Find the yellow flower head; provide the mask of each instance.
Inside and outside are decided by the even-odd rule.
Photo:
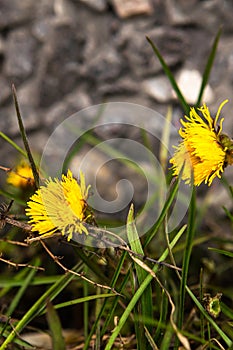
[[[203,181],[210,186],[215,177],[220,177],[226,166],[233,164],[233,142],[227,135],[221,134],[222,130],[223,117],[220,122],[218,127],[217,124],[220,112],[224,104],[229,101],[225,100],[220,106],[217,114],[214,120],[211,116],[208,108],[205,104],[201,107],[196,109],[202,113],[201,117],[193,107],[190,110],[189,117],[185,116],[186,121],[181,120],[182,127],[180,128],[179,133],[182,138],[182,142],[176,148],[173,158],[169,161],[172,165],[173,175],[176,176],[182,171],[182,178],[186,183],[190,184],[193,175],[194,185],[199,186]]]
[[[72,237],[73,233],[84,233],[88,234],[87,230],[83,223],[87,218],[85,214],[87,205],[86,202],[88,196],[89,186],[86,189],[84,173],[80,172],[80,185],[73,177],[72,171],[68,170],[67,175],[62,175],[62,180],[48,178],[44,186],[43,184],[31,197],[27,204],[26,215],[30,217],[29,223],[32,225],[32,231],[37,231],[45,236],[53,235],[52,234],[57,231],[61,231],[62,235],[66,235],[69,241]]]
[[[25,188],[25,187],[34,185],[34,179],[33,175],[32,170],[28,163],[24,161],[21,161],[17,166],[14,171],[10,171],[7,178],[7,183],[19,188]]]

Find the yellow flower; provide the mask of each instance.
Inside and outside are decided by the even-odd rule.
[[[203,181],[210,186],[215,177],[221,177],[222,173],[227,165],[233,165],[233,141],[226,135],[221,133],[222,129],[223,117],[220,121],[219,126],[217,126],[218,119],[223,105],[229,101],[225,100],[219,107],[216,117],[213,119],[210,114],[208,107],[205,104],[196,110],[201,112],[202,116],[200,116],[194,108],[190,108],[190,112],[189,117],[185,116],[186,121],[181,120],[182,127],[180,128],[179,133],[183,140],[178,146],[170,162],[172,165],[173,175],[178,176],[182,170],[182,178],[186,183],[190,184],[193,175],[194,185],[199,186]]]
[[[45,236],[53,235],[52,234],[57,231],[61,231],[62,235],[66,235],[69,241],[72,237],[73,233],[88,234],[87,230],[83,223],[88,218],[85,214],[87,206],[86,201],[88,196],[89,186],[86,189],[84,173],[80,172],[80,185],[73,177],[72,171],[68,170],[67,175],[62,175],[62,180],[54,179],[49,178],[44,185],[43,185],[33,194],[28,202],[28,207],[25,214],[31,218],[29,222],[32,226],[32,231],[37,231]]]
[[[21,161],[15,169],[14,171],[10,171],[7,178],[7,183],[19,188],[22,187],[32,186],[34,184],[34,180],[32,170],[28,163],[24,161]]]

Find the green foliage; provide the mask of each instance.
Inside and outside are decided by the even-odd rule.
[[[119,237],[117,248],[97,249],[81,246],[74,241],[68,243],[64,239],[53,237],[46,242],[38,240],[30,244],[25,243],[30,227],[25,231],[21,224],[26,221],[23,210],[27,200],[18,193],[13,196],[7,189],[1,189],[0,194],[8,200],[13,198],[17,207],[18,227],[4,226],[7,216],[9,225],[12,216],[2,207],[0,215],[3,233],[7,238],[0,241],[1,260],[2,272],[0,278],[0,296],[2,301],[0,318],[1,340],[0,350],[9,349],[29,349],[33,346],[22,338],[31,326],[42,332],[47,331],[40,325],[45,323],[49,330],[54,350],[60,350],[80,346],[85,350],[92,349],[158,349],[162,350],[183,348],[188,349],[214,349],[233,348],[233,294],[232,285],[226,285],[223,278],[226,266],[231,265],[233,241],[232,236],[225,240],[216,234],[212,236],[201,224],[208,207],[198,205],[194,189],[189,210],[187,223],[167,235],[167,221],[176,199],[180,184],[180,179],[173,180],[168,173],[169,191],[158,218],[151,229],[142,238],[135,222],[134,205],[130,207],[127,218],[125,236],[130,244]],[[39,186],[39,173],[27,139],[18,103],[15,89],[13,88],[14,102],[25,151],[0,131],[0,136],[21,154],[29,159],[36,185]],[[185,113],[189,113],[189,107],[178,87],[173,74],[154,43],[147,38],[156,56],[159,60],[178,97]],[[203,73],[203,80],[197,103],[199,105],[212,68],[221,31],[218,31]],[[87,143],[94,146],[101,142],[90,130],[72,150],[65,161],[64,168],[68,168],[74,156]],[[102,228],[94,227],[90,234],[90,239],[99,235],[99,240],[114,238],[113,233],[106,230],[103,218]],[[74,322],[71,326],[81,328],[81,336],[69,338],[64,335],[64,329],[71,327],[68,323],[72,318]],[[207,256],[200,276],[200,252],[204,245],[208,247],[207,252],[212,254]],[[223,223],[232,230],[232,214],[230,209],[223,208],[226,222]],[[118,159],[122,156],[119,151],[105,146],[102,151]],[[138,167],[124,159],[120,160],[130,169],[139,172]],[[229,198],[233,199],[233,190],[224,179],[223,184],[228,190]],[[161,150],[164,170],[167,162],[166,154]],[[144,142],[148,145],[147,135],[143,135]],[[165,131],[164,138],[168,138],[169,130]],[[206,303],[206,294],[210,303]],[[3,308],[4,302],[8,306]],[[159,203],[163,203],[159,197]]]
[[[23,123],[17,98],[16,91],[16,90],[13,84],[12,88],[16,113],[18,121],[19,127],[21,134],[22,139],[24,144],[25,150],[27,154],[28,159],[31,166],[34,178],[35,184],[38,189],[39,185],[39,174],[30,148],[26,133]]]
[[[51,302],[48,302],[47,305],[47,317],[49,328],[51,332],[52,341],[53,349],[56,350],[65,350],[66,348],[65,342],[62,333],[62,328],[60,320],[57,313],[54,308]]]

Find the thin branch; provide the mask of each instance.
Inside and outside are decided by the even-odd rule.
[[[142,255],[131,250],[125,241],[119,236],[110,231],[94,226],[88,225],[87,227],[89,235],[94,238],[96,239],[98,234],[98,239],[100,239],[103,243],[108,245],[111,243],[112,246],[117,249],[126,251],[129,253],[134,255],[134,256],[139,258],[144,261],[149,261],[155,264],[158,264],[162,266],[165,266],[178,271],[182,271],[180,270],[182,269],[174,265],[164,262],[159,261],[155,259],[149,257],[145,255]],[[26,242],[29,244],[36,241],[41,241],[45,239],[52,238],[58,236],[62,237],[62,233],[58,232],[54,234],[49,236],[45,235],[29,238],[26,239]],[[119,243],[117,244],[113,242],[108,238],[112,237],[118,240]],[[108,234],[108,237],[105,235]]]
[[[4,214],[1,218],[1,221],[6,221],[4,222],[14,226],[18,227],[26,231],[30,231],[32,230],[32,226],[24,222],[19,221],[8,216],[4,216]]]
[[[107,286],[94,282],[88,278],[84,276],[84,273],[79,273],[69,269],[64,266],[60,261],[61,258],[58,257],[53,254],[42,240],[40,242],[46,251],[56,264],[61,267],[64,271],[66,273],[70,273],[75,275],[88,282],[96,287],[98,287],[110,290],[117,295],[121,295],[112,288],[108,286]]]
[[[12,171],[12,168],[6,167],[0,165],[0,169],[6,172],[8,172]]]
[[[113,246],[114,247],[121,250],[127,251],[129,254],[139,258],[144,261],[146,260],[159,265],[168,267],[172,269],[179,271],[182,269],[174,265],[164,262],[162,262],[144,255],[137,253],[130,249],[126,242],[120,237],[112,232],[101,228],[95,227],[88,225],[89,234],[94,238],[96,238],[96,234],[94,234],[90,231],[101,233],[103,234],[100,238],[105,244],[109,244],[110,240],[107,238],[105,238],[104,234],[107,234],[117,239],[122,244],[116,244],[112,242],[111,242]]]
[[[17,241],[13,241],[6,238],[2,238],[4,239],[0,239],[0,242],[4,242],[9,243],[15,245],[21,246],[28,247],[28,244],[23,242]]]
[[[39,267],[25,263],[16,263],[9,260],[7,260],[1,257],[2,255],[1,253],[0,255],[0,261],[5,263],[16,268],[17,270],[20,267],[26,267],[38,270],[40,270],[44,271],[45,269],[41,267]]]

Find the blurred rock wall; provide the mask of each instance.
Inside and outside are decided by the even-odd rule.
[[[157,46],[178,80],[185,95],[190,103],[195,103],[201,78],[215,35],[221,25],[223,30],[205,99],[214,113],[222,100],[227,98],[231,99],[233,79],[233,23],[232,19],[233,7],[232,1],[212,0],[207,1],[193,0],[52,0],[31,0],[0,0],[0,130],[20,143],[19,132],[12,100],[11,83],[15,84],[24,120],[33,148],[41,151],[50,134],[59,123],[73,113],[92,105],[108,101],[128,101],[150,107],[165,115],[169,104],[173,107],[174,121],[179,127],[179,119],[182,114],[170,85],[146,38],[147,35]],[[233,130],[231,111],[233,101],[224,107],[226,131],[231,135]],[[8,156],[13,149],[0,139],[2,165],[11,166],[4,156],[7,151]]]

